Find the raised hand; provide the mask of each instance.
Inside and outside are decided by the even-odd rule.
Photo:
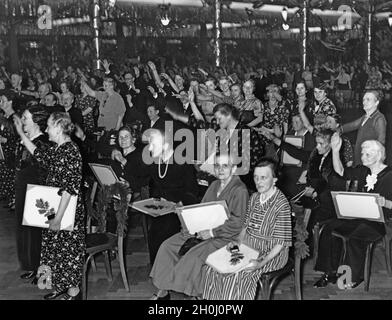
[[[280,126],[279,125],[275,125],[273,129],[274,129],[274,135],[279,138],[282,136],[282,131]]]
[[[192,89],[191,87],[188,92],[188,96],[189,102],[193,103],[194,101],[194,99],[195,95],[193,90]]]
[[[24,135],[23,126],[23,124],[19,116],[15,115],[13,117],[14,124],[17,132],[20,136]]]
[[[104,59],[103,61],[101,60],[102,63],[104,68],[105,68],[106,71],[109,71],[110,69],[111,62],[110,64],[107,60],[108,59]]]
[[[150,69],[154,71],[155,69],[156,71],[156,66],[155,65],[152,61],[148,61],[147,65],[151,68]]]
[[[331,140],[331,147],[334,152],[339,152],[340,149],[342,144],[342,140],[339,134],[339,133],[336,132],[332,135]]]

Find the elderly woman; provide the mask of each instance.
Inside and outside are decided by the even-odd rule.
[[[20,268],[26,272],[21,275],[21,279],[32,279],[36,282],[35,276],[39,267],[41,248],[41,236],[42,230],[39,228],[22,225],[24,209],[25,196],[27,184],[34,184],[41,185],[45,183],[47,172],[27,150],[23,144],[20,144],[16,152],[15,200],[15,213],[17,222],[16,229],[17,249]],[[48,135],[44,133],[46,130],[46,124],[50,114],[46,108],[37,106],[24,110],[21,118],[23,125],[23,129],[27,137],[40,149],[44,149],[49,147]]]
[[[254,171],[254,179],[258,192],[253,194],[249,202],[245,216],[243,220],[243,228],[236,241],[229,243],[228,249],[236,245],[244,244],[258,251],[259,255],[257,259],[251,260],[250,264],[247,268],[237,273],[223,274],[218,272],[211,267],[206,265],[203,271],[203,293],[202,298],[212,300],[220,299],[229,300],[250,300],[255,298],[257,285],[260,275],[267,272],[278,270],[284,267],[288,259],[289,248],[292,244],[291,210],[289,203],[281,191],[274,186],[277,180],[275,171],[276,167],[276,163],[266,158],[265,157],[256,167]]]
[[[49,229],[45,229],[42,233],[42,242],[40,266],[50,269],[54,291],[43,297],[50,300],[62,296],[66,300],[73,300],[79,295],[86,247],[85,242],[85,215],[80,192],[82,176],[82,159],[78,147],[70,138],[74,127],[68,114],[60,112],[55,112],[49,118],[47,124],[47,131],[49,138],[54,144],[47,150],[40,149],[24,134],[22,122],[19,118],[14,117],[16,129],[27,150],[35,157],[38,162],[48,170],[46,181],[47,186],[60,188],[61,200],[54,218],[49,221]],[[72,196],[77,196],[77,206],[73,231],[60,230],[61,221]]]
[[[239,109],[240,111],[240,119],[242,123],[246,124],[251,127],[253,127],[257,125],[263,121],[263,117],[264,107],[262,103],[259,99],[255,97],[254,93],[255,89],[255,82],[251,79],[246,81],[243,85],[244,99],[240,105]]]
[[[201,268],[209,254],[236,239],[241,229],[241,220],[242,216],[245,212],[249,196],[245,185],[241,181],[238,176],[234,176],[236,167],[230,157],[226,155],[216,156],[214,168],[217,179],[209,187],[201,202],[220,201],[226,201],[230,215],[229,219],[222,225],[211,230],[205,230],[198,233],[198,237],[204,241],[189,250],[184,256],[180,257],[178,253],[181,247],[190,235],[184,231],[176,234],[162,243],[150,275],[154,284],[159,290],[153,298],[158,300],[167,297],[168,290],[182,292],[190,296],[201,296],[202,292],[201,281]]]
[[[383,223],[363,219],[347,220],[340,220],[336,219],[326,225],[321,235],[319,245],[318,258],[315,267],[316,270],[325,272],[321,278],[315,283],[315,287],[324,287],[330,282],[334,283],[337,279],[336,272],[339,266],[340,259],[342,248],[341,240],[332,236],[334,229],[349,239],[347,245],[344,264],[350,266],[352,273],[352,283],[347,283],[347,289],[354,288],[360,284],[363,280],[366,251],[367,244],[378,237],[385,235],[385,227]],[[358,180],[358,191],[376,193],[380,195],[378,202],[383,208],[384,215],[387,216],[392,213],[392,169],[388,166],[384,164],[385,156],[385,148],[378,140],[367,140],[362,143],[362,165],[352,168],[344,168],[341,161],[340,152],[342,140],[336,132],[331,141],[332,149],[333,165],[336,172],[347,180]]]
[[[376,140],[385,145],[386,137],[386,125],[387,125],[385,116],[377,109],[380,102],[380,92],[375,90],[368,90],[363,97],[363,108],[366,114],[356,120],[341,126],[341,133],[345,133],[358,130],[356,141],[354,148],[354,164],[357,165],[361,164],[361,146],[364,141],[369,140]]]
[[[149,169],[149,173],[152,180],[151,196],[155,198],[163,198],[169,201],[186,205],[197,203],[198,187],[195,174],[194,169],[191,165],[184,163],[177,163],[178,155],[175,155],[175,150],[168,131],[164,132],[157,129],[149,129],[145,134],[148,138],[149,143],[148,148],[152,155],[147,154],[146,150],[143,151],[143,162],[152,163]],[[153,265],[160,246],[162,242],[180,231],[180,222],[177,216],[173,212],[165,215],[153,218],[149,229],[148,240],[150,259],[151,265]]]

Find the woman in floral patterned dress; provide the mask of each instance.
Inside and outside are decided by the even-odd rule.
[[[77,145],[71,140],[70,136],[74,128],[68,113],[56,112],[49,117],[47,130],[50,140],[55,144],[46,150],[39,150],[27,137],[23,131],[22,124],[19,118],[14,117],[15,126],[25,146],[48,171],[46,185],[60,188],[61,201],[55,217],[49,221],[49,229],[45,229],[42,234],[42,243],[40,268],[50,269],[54,291],[43,297],[48,300],[54,299],[62,295],[64,300],[72,300],[79,294],[85,254],[85,225],[84,218],[85,214],[80,194],[82,175],[82,159]],[[78,196],[74,227],[73,231],[59,230],[62,218],[72,196]]]
[[[84,127],[84,131],[88,134],[93,133],[95,130],[94,115],[94,110],[96,106],[96,99],[88,95],[86,89],[85,91],[85,87],[81,85],[80,88],[82,93],[76,96],[75,103],[75,107],[81,110],[83,118]]]
[[[0,146],[1,146],[4,159],[0,159],[0,197],[5,199],[8,204],[8,208],[13,209],[14,207],[14,201],[15,191],[14,187],[15,173],[15,153],[17,141],[17,137],[15,134],[12,124],[0,110]],[[0,98],[0,107],[4,104],[11,102],[7,99],[11,98],[7,95],[2,95]]]

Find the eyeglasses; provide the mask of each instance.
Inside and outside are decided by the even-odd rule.
[[[228,164],[218,165],[220,164],[214,164],[214,169],[217,170],[222,169],[226,170],[231,168],[232,167]]]

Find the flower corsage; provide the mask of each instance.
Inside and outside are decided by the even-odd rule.
[[[370,174],[372,175],[367,175],[366,179],[366,183],[365,188],[366,186],[368,193],[369,191],[374,189],[374,186],[377,182],[377,174]]]

